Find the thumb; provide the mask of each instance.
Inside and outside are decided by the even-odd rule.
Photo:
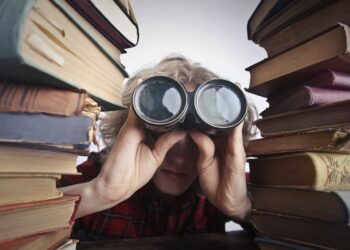
[[[167,152],[178,142],[186,136],[186,132],[181,130],[175,130],[168,133],[164,134],[157,139],[152,150],[152,153],[157,163],[157,167],[160,166],[165,157]]]

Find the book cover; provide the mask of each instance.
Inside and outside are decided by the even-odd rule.
[[[62,177],[59,175],[48,174],[44,174],[36,173],[38,174],[16,173],[0,173],[0,206],[3,205],[20,203],[27,202],[52,199],[57,198],[62,196],[62,192],[59,191],[56,187],[56,182]]]
[[[294,90],[290,90],[292,94],[288,96],[280,102],[274,105],[269,107],[259,114],[264,117],[265,117],[282,113],[309,107],[314,106],[342,101],[345,100],[350,100],[350,90],[346,90],[330,89],[307,86],[299,87],[293,94]]]
[[[0,120],[2,121],[0,124],[0,143],[19,143],[36,144],[67,145],[71,145],[77,149],[86,149],[89,147],[92,137],[93,125],[93,121],[90,117],[84,116],[70,116],[66,117],[41,114],[17,113],[0,113]]]
[[[314,129],[332,127],[343,127],[349,125],[350,121],[350,99],[345,101],[342,101],[318,106],[300,110],[292,111],[271,116],[260,119],[255,122],[256,125],[259,129],[263,137],[267,137],[306,131]]]
[[[93,97],[107,110],[111,110],[123,107],[121,100],[123,81],[127,75],[126,71],[112,60],[111,60],[83,33],[51,2],[43,0],[15,1],[7,0],[0,3],[1,12],[0,19],[0,73],[3,79],[15,82],[56,86],[67,88],[84,89]]]
[[[322,152],[345,153],[350,153],[350,139],[349,128],[327,128],[325,129],[318,129],[304,133],[300,133],[276,136],[250,140],[247,147],[246,152],[247,156],[262,156],[287,153],[304,152]]]
[[[335,190],[350,190],[350,154],[323,153],[308,152],[306,153],[299,153],[253,159],[248,159],[250,170],[249,180],[252,184],[261,185],[269,185],[289,187],[295,187],[307,189],[332,191]]]
[[[272,97],[267,99],[270,106],[274,106],[290,96],[294,94],[298,91],[301,86],[311,86],[315,87],[322,88],[337,90],[350,90],[350,74],[335,71],[326,69],[308,79],[304,82],[300,83],[301,84],[296,83],[297,87],[293,88],[289,91],[284,91]]]
[[[0,81],[0,112],[13,112],[42,113],[67,116],[79,115],[81,114],[86,103],[87,95],[85,91],[76,91],[59,89],[27,84],[17,84],[4,81]]]
[[[129,48],[135,46],[138,42],[139,36],[137,23],[132,12],[132,8],[130,4],[126,7],[131,11],[129,14],[124,7],[120,1],[107,0],[102,3],[101,1],[89,0],[88,1],[82,0],[68,0],[68,2],[98,30],[116,46],[123,51],[124,49]]]
[[[63,152],[60,152],[52,150],[36,149],[32,147],[25,147],[20,143],[15,143],[11,145],[13,146],[8,145],[0,144],[0,173],[17,173],[54,174],[58,175],[65,174],[78,174],[76,167],[77,156],[75,154]]]
[[[261,211],[265,211],[282,214],[291,215],[326,221],[329,222],[344,224],[349,225],[350,200],[350,191],[334,191],[328,192],[322,191],[318,191],[296,188],[291,188],[271,186],[250,185],[249,187],[253,200],[253,208]]]
[[[299,243],[303,243],[317,247],[333,249],[347,249],[350,244],[350,240],[349,236],[350,232],[350,227],[346,225],[334,223],[330,223],[318,220],[314,220],[302,217],[285,215],[256,210],[252,212],[252,218],[251,220],[253,225],[258,232],[263,235],[281,240],[285,240]]]
[[[75,214],[77,210],[79,201],[79,196],[65,195],[63,197],[49,200],[7,205],[0,206],[0,219],[2,223],[0,225],[0,243],[42,233],[45,233],[55,231],[59,229],[68,228],[73,224]]]
[[[22,250],[45,249],[51,250],[55,249],[60,245],[66,240],[69,238],[71,232],[71,228],[64,228],[66,229],[61,229],[56,231],[42,234],[35,235],[14,240],[5,242],[1,244],[0,245],[0,249],[13,250]]]
[[[305,16],[301,19],[293,23],[274,33],[270,34],[259,41],[259,46],[263,47],[266,50],[269,57],[275,56],[294,47],[327,30],[338,23],[350,24],[350,17],[348,14],[350,11],[350,2],[347,0],[338,0],[336,1],[332,1],[326,8],[322,8],[315,12]]]
[[[349,54],[349,43],[350,35],[348,26],[340,24],[300,45],[274,57],[266,59],[247,68],[251,75],[250,84],[248,91],[255,94],[266,97],[270,97],[282,92],[287,88],[298,82],[302,82],[314,75],[325,69],[348,73],[350,72],[349,62],[348,58]]]
[[[283,28],[313,13],[320,9],[325,7],[335,1],[330,0],[313,0],[309,1],[297,0],[292,1],[286,1],[290,3],[286,8],[282,9],[278,14],[274,16],[266,22],[265,22],[253,33],[251,38],[255,43],[259,44],[259,41],[263,39],[273,33],[277,32]]]

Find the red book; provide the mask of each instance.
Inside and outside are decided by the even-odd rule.
[[[346,100],[350,100],[350,90],[346,90],[330,89],[322,88],[307,86],[302,86],[288,96],[283,94],[284,98],[279,102],[272,105],[260,114],[260,115],[264,117],[281,113],[295,110],[307,107],[314,106],[340,101]],[[276,96],[276,99],[279,98],[279,96]]]
[[[78,207],[79,196],[65,195],[64,197],[48,200],[31,202],[9,205],[0,206],[0,243],[20,238],[53,231],[64,228],[70,227],[74,221],[74,217]]]
[[[102,34],[124,53],[124,49],[135,46],[138,42],[139,37],[138,26],[130,3],[126,5],[122,0],[107,0],[103,1],[97,0],[66,0],[73,7]]]

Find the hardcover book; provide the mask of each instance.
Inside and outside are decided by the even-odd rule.
[[[260,234],[281,240],[285,240],[298,243],[304,243],[315,247],[333,249],[348,249],[350,242],[350,228],[348,225],[324,222],[324,221],[310,219],[302,217],[285,215],[256,210],[252,212],[252,223],[255,228]]]
[[[56,231],[27,237],[17,239],[17,240],[8,241],[0,244],[0,249],[13,250],[21,250],[46,249],[51,250],[55,249],[59,246],[69,238],[71,231],[70,227],[69,228],[61,229]]]
[[[282,92],[287,88],[298,82],[304,81],[314,75],[325,69],[348,73],[350,72],[349,61],[349,48],[348,46],[350,37],[349,26],[339,24],[316,37],[297,46],[274,57],[266,59],[246,69],[250,72],[251,77],[248,91],[255,94],[266,97],[270,97]]]
[[[2,11],[0,17],[0,73],[3,79],[16,82],[57,86],[67,88],[84,89],[106,109],[114,109],[122,107],[121,97],[123,89],[123,81],[127,74],[123,67],[111,60],[85,34],[50,1],[42,0],[15,1],[6,0],[1,2],[0,7]]]
[[[320,129],[303,133],[275,136],[252,140],[249,141],[246,151],[247,156],[262,156],[286,153],[299,152],[323,152],[346,153],[350,153],[350,139],[349,128],[329,128],[325,129]]]
[[[62,197],[62,193],[56,187],[56,182],[60,179],[61,175],[39,174],[28,174],[18,173],[8,174],[0,173],[0,206],[3,205],[20,203],[27,202],[45,200]]]
[[[301,86],[289,96],[280,102],[274,105],[269,107],[259,114],[264,117],[265,117],[282,113],[300,109],[313,106],[317,106],[330,103],[337,102],[345,100],[350,100],[350,90],[346,90],[328,89],[309,86]]]
[[[281,29],[301,19],[306,16],[311,14],[324,7],[330,4],[333,0],[311,0],[307,1],[299,0],[294,0],[292,1],[285,1],[287,6],[275,15],[261,24],[251,35],[251,40],[258,44],[260,40],[269,35],[279,31]]]
[[[345,101],[337,102],[295,111],[292,111],[263,118],[256,121],[255,124],[260,130],[263,137],[275,136],[280,135],[306,131],[319,128],[338,127],[343,127],[349,125],[350,121],[350,99]]]
[[[311,86],[315,87],[336,90],[350,90],[350,74],[335,71],[326,69],[328,70],[324,70],[308,79],[304,82],[300,83],[297,87],[293,88],[289,91],[284,91],[272,97],[267,99],[270,106],[274,106],[295,93],[295,92],[299,90],[300,86]]]
[[[327,30],[338,23],[342,23],[350,25],[350,17],[348,13],[350,12],[350,2],[347,0],[337,0],[335,1],[330,1],[330,3],[327,7],[319,9],[318,11],[311,13],[296,21],[282,28],[282,29],[263,38],[259,41],[259,45],[265,49],[269,57],[272,57],[284,52],[298,45]]]
[[[250,171],[249,181],[253,184],[260,185],[270,185],[288,187],[294,187],[317,190],[326,190],[330,191],[337,190],[350,190],[350,154],[320,153],[310,152],[308,153],[303,153],[289,154],[272,157],[268,157],[248,160],[249,161]]]
[[[90,117],[84,116],[68,116],[68,117],[39,114],[17,113],[0,113],[0,120],[2,121],[0,124],[0,143],[7,143],[32,146],[43,147],[49,146],[58,150],[66,151],[75,150],[84,152],[88,150],[93,134],[93,121]]]
[[[102,1],[96,0],[66,0],[98,30],[116,46],[122,51],[127,48],[136,46],[139,38],[138,27],[132,8],[128,0],[126,7],[121,0],[106,0]]]
[[[78,174],[76,167],[77,156],[73,154],[69,153],[55,151],[51,150],[35,149],[31,147],[25,147],[21,144],[16,144],[12,145],[12,146],[0,144],[0,173],[14,173],[53,174],[59,175],[64,174]]]
[[[249,188],[253,198],[253,207],[260,211],[266,211],[281,214],[291,215],[310,218],[330,222],[344,224],[349,224],[350,200],[350,191],[334,191],[330,192],[309,190],[308,189],[292,188],[269,186],[250,185]]]
[[[2,222],[0,225],[0,243],[42,233],[50,232],[65,228],[69,228],[74,221],[74,216],[76,212],[78,204],[79,196],[66,195],[60,198],[48,200],[0,206],[0,221]]]

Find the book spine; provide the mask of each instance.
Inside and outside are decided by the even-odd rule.
[[[63,117],[39,114],[28,114],[24,113],[19,114],[13,113],[0,113],[0,142],[27,143],[65,144],[70,145],[71,144],[88,147],[90,143],[91,133],[93,126],[93,122],[91,118],[86,116],[75,116]]]

